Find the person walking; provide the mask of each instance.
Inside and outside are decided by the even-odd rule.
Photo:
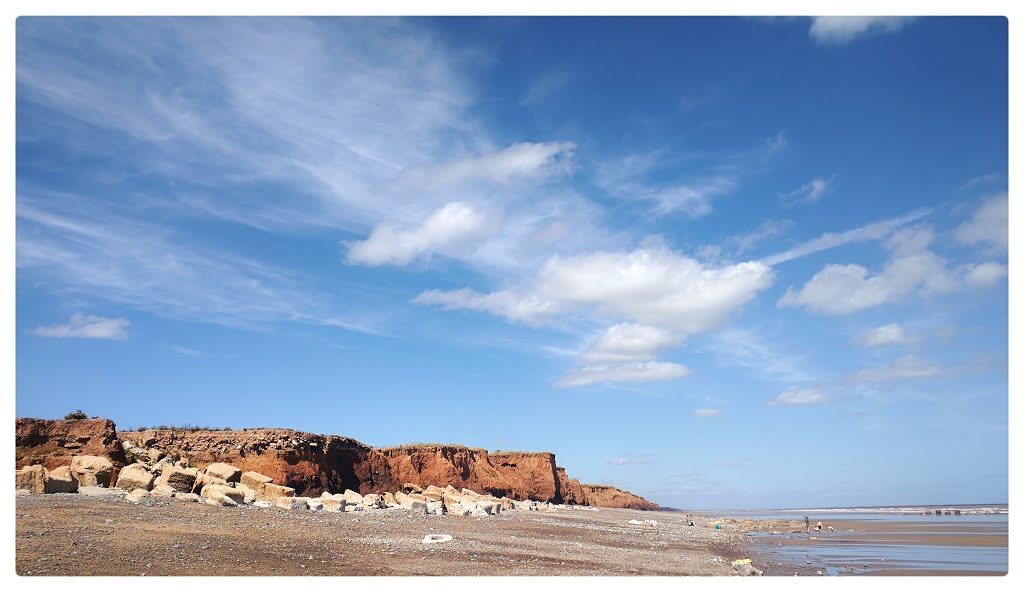
[[[809,533],[809,518],[806,514],[802,517],[804,518],[805,526],[805,532]]]

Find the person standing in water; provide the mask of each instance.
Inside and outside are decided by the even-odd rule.
[[[805,532],[809,533],[809,518],[806,514],[802,517],[804,518],[805,526]]]

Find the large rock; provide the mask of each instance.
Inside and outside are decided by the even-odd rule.
[[[368,494],[362,497],[362,504],[368,506],[373,507],[377,507],[382,501],[380,496],[376,494]]]
[[[139,489],[148,491],[152,488],[155,478],[146,468],[139,464],[132,464],[123,468],[119,473],[117,478],[116,487],[122,488],[128,491],[133,491]]]
[[[271,501],[276,503],[276,499],[283,497],[295,497],[295,491],[293,488],[269,483],[264,483],[256,491],[255,501]]]
[[[62,466],[47,472],[45,489],[45,493],[75,493],[78,489],[78,483],[71,471],[69,466]]]
[[[175,492],[172,499],[179,501],[189,503],[193,503],[201,501],[201,497],[198,495],[193,493]]]
[[[40,494],[45,493],[46,486],[47,470],[41,465],[32,465],[16,471],[15,485],[16,489],[23,489]]]
[[[97,497],[103,497],[116,498],[125,496],[128,492],[120,488],[109,488],[97,486],[84,486],[80,484],[78,490],[78,495]]]
[[[188,469],[171,466],[165,466],[160,474],[155,481],[156,486],[167,485],[176,491],[185,493],[193,491],[194,486],[197,479],[197,471],[193,469]]]
[[[110,487],[114,467],[112,462],[108,459],[103,457],[88,455],[74,456],[69,468],[80,486],[97,486]]]
[[[271,483],[273,479],[265,475],[253,471],[243,472],[240,478],[240,483],[253,490],[253,491],[257,491],[263,483]]]
[[[309,498],[303,497],[279,497],[274,500],[275,507],[291,510],[304,510],[308,508],[308,502]]]
[[[422,493],[423,497],[428,501],[441,501],[445,490],[441,488],[434,485],[429,485]]]
[[[239,468],[225,463],[213,463],[206,467],[205,474],[211,476],[221,479],[227,482],[239,482],[242,472]]]
[[[137,488],[132,491],[125,496],[125,500],[133,502],[138,502],[151,496],[149,491],[141,488]]]
[[[411,510],[426,510],[426,502],[422,500],[411,497],[411,496],[401,492],[396,492],[394,496],[398,505],[404,509]]]
[[[165,482],[154,486],[150,493],[155,496],[168,497],[174,496],[178,494],[185,495],[196,495],[189,492],[183,492],[176,490]]]
[[[489,515],[495,515],[501,513],[502,506],[500,502],[485,500],[478,500],[477,503],[477,507],[485,511]]]
[[[211,483],[204,486],[200,494],[203,498],[212,499],[222,502],[225,498],[231,500],[235,504],[223,504],[226,505],[235,505],[245,503],[245,496],[243,492],[224,484]]]
[[[342,494],[347,504],[358,505],[363,503],[363,496],[356,492],[348,489],[346,489]]]
[[[737,575],[744,576],[762,576],[763,572],[752,565],[751,559],[744,558],[743,559],[739,559],[732,562],[732,569]]]
[[[233,484],[235,489],[243,493],[244,499],[244,503],[250,504],[255,502],[256,492],[252,489],[240,483]]]
[[[442,501],[432,501],[426,502],[426,506],[428,514],[437,515],[445,515],[445,509]]]
[[[309,510],[316,511],[323,511],[325,508],[325,506],[322,499],[317,499],[307,498],[307,505]]]
[[[324,497],[319,499],[322,504],[323,510],[331,512],[344,512],[346,507],[346,503],[344,499],[339,497]]]

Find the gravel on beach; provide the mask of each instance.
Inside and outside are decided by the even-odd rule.
[[[485,518],[429,515],[402,509],[333,513],[246,506],[231,508],[184,502],[169,498],[149,498],[140,502],[66,494],[21,495],[16,498],[16,572],[20,575],[256,575],[395,576],[418,575],[589,576],[640,575],[645,576],[732,575],[731,561],[746,556],[746,535],[734,529],[717,530],[702,520],[689,528],[682,513],[600,508],[563,507],[552,511],[511,510]],[[427,544],[422,542],[430,534],[452,534],[450,542]],[[656,520],[657,525],[629,524],[629,520]]]

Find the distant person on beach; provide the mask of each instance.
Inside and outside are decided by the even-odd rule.
[[[822,530],[823,526],[822,522],[820,521],[818,521],[815,528],[816,532],[820,532]]]
[[[802,517],[804,518],[805,526],[805,532],[809,532],[810,527],[809,526],[809,518],[806,514]]]

